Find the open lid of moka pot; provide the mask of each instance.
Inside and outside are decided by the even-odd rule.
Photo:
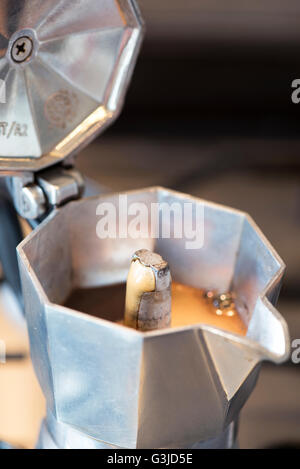
[[[0,5],[0,77],[1,81],[0,126],[0,172],[17,173],[21,171],[35,172],[52,165],[68,157],[81,148],[106,127],[119,113],[138,52],[142,36],[142,22],[134,0],[41,0],[13,1],[3,0]]]

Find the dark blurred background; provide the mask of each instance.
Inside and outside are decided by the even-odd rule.
[[[114,126],[86,149],[78,159],[79,169],[111,190],[123,190],[159,184],[248,211],[259,225],[287,264],[287,271],[278,307],[288,322],[292,339],[300,337],[300,104],[291,103],[292,80],[300,77],[300,3],[296,0],[225,0],[140,0],[139,4],[146,24],[146,36],[122,114]],[[240,425],[240,447],[245,448],[257,448],[284,445],[295,446],[300,444],[300,366],[290,362],[282,366],[264,365],[257,387],[242,413]]]

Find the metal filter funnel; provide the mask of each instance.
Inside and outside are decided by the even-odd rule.
[[[201,249],[185,250],[185,239],[153,239],[149,234],[143,239],[99,239],[96,235],[96,209],[100,202],[111,202],[118,208],[118,194],[98,197],[72,202],[51,214],[18,248],[19,260],[34,368],[47,400],[48,416],[42,428],[39,446],[44,447],[155,448],[171,448],[224,446],[224,435],[232,439],[232,427],[254,387],[262,360],[280,363],[288,358],[289,350],[289,338],[286,323],[275,308],[284,268],[284,264],[250,217],[245,213],[161,188],[153,188],[127,193],[129,203],[143,202],[150,209],[151,203],[191,203],[194,209],[198,206],[204,207],[204,243]],[[101,319],[61,306],[73,288],[101,286],[125,281],[130,257],[138,248],[147,248],[159,253],[168,260],[174,280],[196,287],[226,291],[231,288],[236,292],[238,304],[246,306],[243,318],[249,329],[245,338],[204,324],[146,332],[135,331],[109,320]]]

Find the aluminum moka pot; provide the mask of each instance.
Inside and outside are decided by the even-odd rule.
[[[190,203],[194,212],[199,206],[203,211],[203,245],[197,249],[186,249],[186,239],[155,237],[149,232],[140,239],[119,236],[103,239],[97,237],[97,207],[102,203],[113,203],[119,216],[118,193],[82,199],[83,181],[73,165],[72,154],[108,124],[119,111],[141,39],[141,19],[133,1],[96,0],[53,2],[14,2],[14,8],[3,2],[1,14],[7,13],[6,40],[0,61],[1,77],[7,77],[7,105],[5,109],[5,131],[10,133],[1,149],[0,170],[9,177],[7,185],[17,211],[37,228],[18,246],[18,256],[33,365],[47,402],[47,416],[42,424],[37,448],[230,448],[236,445],[236,426],[240,410],[254,388],[262,361],[283,362],[289,356],[289,338],[286,323],[275,308],[284,269],[284,264],[250,217],[244,213],[162,188],[153,188],[126,193],[128,203],[143,203],[151,211],[152,204]],[[126,280],[131,254],[141,248],[147,248],[162,255],[169,263],[173,279],[188,285],[221,292],[233,290],[247,329],[246,337],[203,324],[143,332],[119,325],[108,311],[104,320],[63,306],[72,289],[112,285]],[[20,116],[28,117],[27,134],[20,138],[18,123]],[[17,94],[18,85],[27,93]]]
[[[118,194],[95,197],[72,202],[52,213],[18,248],[19,259],[33,363],[40,383],[47,400],[48,416],[42,430],[40,442],[41,447],[49,445],[50,435],[57,446],[69,447],[84,446],[131,448],[173,448],[221,446],[232,446],[234,442],[234,425],[241,409],[255,385],[261,362],[266,359],[276,363],[284,362],[289,352],[289,339],[286,323],[274,307],[277,298],[284,266],[280,259],[249,216],[244,213],[162,188],[153,188],[126,193],[128,204],[143,202],[150,209],[152,203],[190,203],[204,206],[204,243],[202,248],[189,251],[185,247],[185,239],[147,238],[137,240],[128,238],[99,239],[96,234],[97,219],[96,212],[100,202],[111,203],[118,207]],[[193,286],[224,291],[233,288],[241,305],[246,305],[244,320],[248,328],[247,336],[243,337],[203,324],[145,332],[137,331],[112,322],[108,310],[107,319],[99,319],[62,306],[73,289],[117,284],[126,280],[129,259],[134,250],[143,247],[158,252],[168,260],[174,280]]]

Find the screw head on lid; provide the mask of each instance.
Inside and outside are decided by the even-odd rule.
[[[31,55],[33,48],[33,43],[30,37],[24,36],[15,40],[15,41],[12,46],[11,51],[11,56],[14,61],[15,62],[20,63],[26,61]]]

